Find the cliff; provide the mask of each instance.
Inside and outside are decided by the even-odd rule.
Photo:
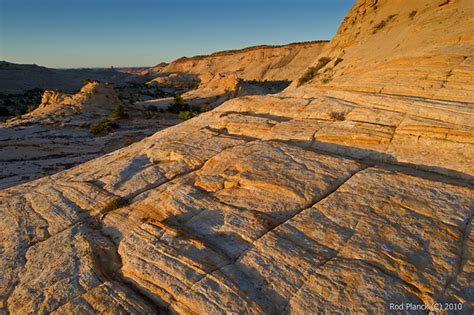
[[[322,49],[327,43],[326,41],[317,41],[313,42],[298,43],[279,46],[258,46],[246,48],[238,50],[218,52],[210,55],[198,56],[189,58],[183,57],[165,66],[161,64],[154,68],[149,69],[149,73],[170,73],[181,72],[193,74],[198,76],[211,74],[212,75],[233,73],[243,80],[273,81],[288,80],[293,80],[299,76],[309,65],[315,56],[319,55]]]

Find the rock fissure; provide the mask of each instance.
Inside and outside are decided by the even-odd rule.
[[[464,260],[466,243],[469,236],[469,230],[472,229],[472,223],[473,215],[471,215],[467,221],[464,228],[462,232],[462,238],[460,242],[458,255],[457,262],[454,267],[452,274],[448,278],[445,285],[443,287],[441,296],[446,300],[446,292],[448,289],[456,279],[459,274],[462,270]]]

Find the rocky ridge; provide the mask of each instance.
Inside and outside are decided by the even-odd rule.
[[[83,86],[84,80],[97,80],[114,83],[118,85],[124,85],[130,82],[142,82],[146,80],[143,76],[118,71],[114,69],[56,69],[35,65],[16,64],[4,61],[0,61],[0,94],[7,94],[23,93],[31,89],[52,90],[57,89],[68,93],[75,92]]]
[[[184,73],[193,74],[199,77],[203,75],[209,75],[213,76],[219,74],[226,75],[232,73],[244,80],[271,81],[287,80],[291,81],[297,78],[309,65],[315,56],[319,54],[328,41],[317,41],[313,42],[307,42],[290,44],[278,46],[263,46],[250,47],[238,50],[218,52],[213,54],[193,57],[188,58],[184,57],[176,60],[166,65],[160,64],[147,70],[141,74],[151,74],[159,76],[164,74],[175,73]]]
[[[452,85],[428,87],[424,90],[415,85],[399,94],[386,89],[370,91],[364,72],[350,71],[339,77],[335,74],[330,86],[323,82],[325,68],[320,68],[312,79],[296,88],[296,84],[280,94],[264,96],[246,96],[231,100],[212,111],[160,132],[129,146],[55,175],[0,191],[1,241],[0,308],[13,314],[29,312],[111,312],[136,313],[169,311],[180,313],[284,313],[343,312],[386,313],[390,303],[424,303],[432,307],[437,302],[462,303],[462,312],[468,314],[473,312],[474,242],[472,219],[474,209],[472,103],[468,94]],[[347,23],[369,9],[388,14],[389,9],[424,12],[427,16],[467,21],[473,18],[469,1],[395,1],[359,0],[349,14],[328,50],[338,52],[341,45],[346,54],[338,64],[357,67],[368,57],[360,52],[366,42],[356,42],[348,33],[371,24],[367,19]],[[457,48],[450,39],[463,30],[464,38],[472,38],[472,29],[465,25],[443,29],[436,51],[423,46],[436,60],[458,48],[472,54],[468,43]],[[421,34],[404,19],[391,19],[390,27],[397,28],[398,40],[386,35],[387,46],[429,36],[438,29],[426,23]],[[419,46],[411,45],[404,50],[406,63],[413,67],[413,82],[417,74]],[[391,83],[381,76],[385,68],[377,64],[379,74],[371,77],[378,85],[389,87]],[[365,35],[367,44],[382,41],[378,32]],[[382,49],[377,58],[391,62],[391,50]],[[438,69],[430,58],[425,71]],[[315,65],[330,53],[314,56]],[[351,78],[358,86],[344,85]]]

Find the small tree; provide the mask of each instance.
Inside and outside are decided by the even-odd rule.
[[[188,104],[184,102],[184,100],[181,95],[177,94],[174,98],[174,103],[169,106],[168,107],[167,109],[169,112],[178,114],[183,111],[190,111],[190,108]]]

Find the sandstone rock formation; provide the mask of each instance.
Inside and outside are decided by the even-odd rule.
[[[112,132],[98,137],[90,133],[90,127],[102,119],[109,117],[120,101],[111,85],[97,82],[89,82],[78,92],[74,94],[69,94],[57,91],[44,91],[41,105],[33,111],[0,124],[0,189],[42,177],[71,167],[102,155],[151,135],[157,131],[180,122],[177,118],[167,114],[163,114],[150,121],[141,108],[126,107],[130,115],[129,119],[113,122],[118,128]]]
[[[212,75],[211,73],[202,75],[199,85],[195,88],[180,95],[185,103],[191,106],[201,106],[207,104],[213,107],[217,107],[226,101],[240,96],[253,95],[261,95],[272,94],[283,91],[288,85],[286,82],[247,82],[239,78],[234,72],[226,75],[220,74]],[[174,97],[163,98],[148,100],[141,102],[137,102],[136,105],[147,107],[152,106],[165,109],[176,101]],[[152,82],[164,82],[167,78],[159,77]],[[187,78],[178,83],[181,84],[187,84]]]
[[[106,83],[101,83],[97,81],[92,81],[87,83],[76,94],[68,94],[63,92],[46,90],[43,94],[41,104],[33,111],[24,115],[9,120],[6,124],[7,127],[19,124],[32,123],[49,122],[52,120],[58,122],[70,122],[73,118],[77,120],[92,119],[108,114],[118,105],[122,104],[111,85]]]
[[[238,97],[213,110],[134,144],[54,175],[0,191],[0,267],[0,310],[13,314],[34,313],[95,313],[99,312],[140,313],[167,311],[179,313],[388,313],[390,303],[425,304],[433,310],[437,302],[461,303],[463,313],[473,313],[474,231],[472,224],[474,209],[474,152],[473,107],[470,81],[465,79],[462,90],[455,83],[420,87],[447,65],[436,60],[447,60],[455,53],[472,57],[473,28],[469,23],[458,23],[473,20],[472,2],[466,0],[434,1],[358,0],[327,50],[313,59],[316,66],[322,57],[333,58],[307,82],[277,95]],[[407,77],[391,76],[387,65],[393,63],[393,53],[399,58],[396,67],[410,67]],[[363,47],[380,43],[380,49],[373,58]],[[382,16],[386,25],[376,31],[367,25],[376,25]],[[419,46],[437,35],[435,46]],[[420,71],[429,77],[415,85]],[[360,41],[356,36],[358,28],[367,30]],[[330,85],[322,80],[334,70]],[[346,66],[344,75],[333,68]],[[470,68],[462,63],[463,74]],[[397,53],[396,45],[406,45]],[[385,88],[371,91],[373,85]]]
[[[327,44],[325,40],[314,42],[296,43],[279,46],[260,46],[250,47],[238,50],[217,52],[209,55],[181,58],[169,64],[162,63],[139,73],[145,76],[157,76],[146,84],[152,85],[193,87],[198,87],[182,95],[183,99],[188,103],[194,106],[208,104],[215,107],[232,98],[245,95],[259,95],[279,92],[288,86],[284,83],[296,79],[311,63],[314,56],[319,54]],[[143,106],[154,106],[164,108],[173,103],[173,98],[162,98],[137,103]]]
[[[183,73],[194,74],[198,76],[205,75],[209,73],[213,75],[235,73],[240,79],[247,80],[269,81],[290,80],[294,80],[307,68],[327,43],[326,41],[314,41],[316,42],[297,43],[279,46],[260,46],[250,47],[239,50],[218,52],[210,55],[190,57],[191,58],[183,57],[167,65],[160,64],[151,68],[146,72],[141,74],[176,73]]]
[[[474,25],[470,23],[474,9],[474,2],[467,0],[423,0],[407,5],[401,5],[400,1],[371,0],[358,2],[345,18],[333,40],[324,49],[320,57],[331,58],[331,62],[321,69],[314,82],[313,87],[345,90],[407,95],[438,99],[474,102],[474,69],[473,44]]]
[[[166,65],[161,64],[139,73],[146,76],[158,76],[147,83],[151,85],[191,87],[196,85],[197,88],[182,95],[183,99],[189,104],[198,106],[207,103],[215,107],[234,97],[248,95],[259,95],[280,92],[293,80],[297,79],[304,70],[311,64],[314,57],[318,55],[327,44],[326,40],[314,42],[296,43],[279,46],[260,46],[250,47],[238,50],[218,52],[208,55],[188,58],[184,57]],[[173,103],[173,98],[163,98],[137,103],[144,106],[154,106],[165,108]]]

